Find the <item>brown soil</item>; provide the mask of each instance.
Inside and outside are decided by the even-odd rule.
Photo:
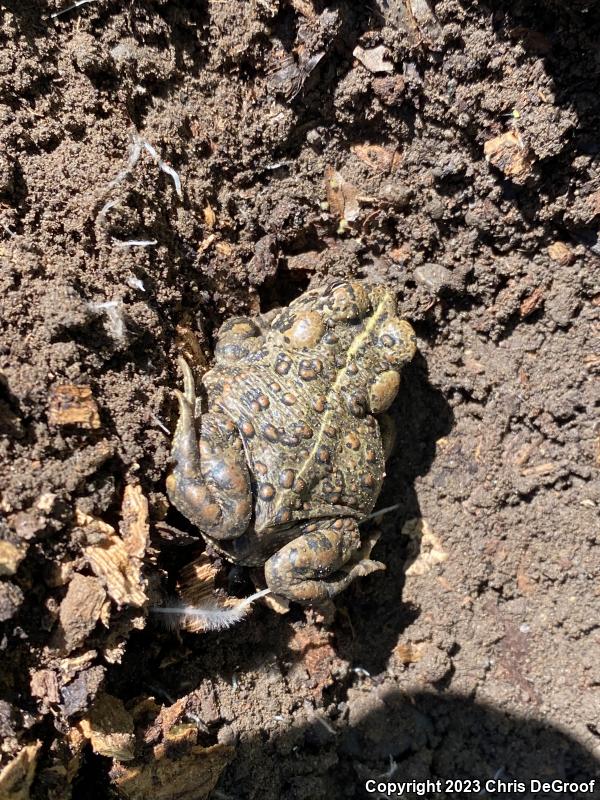
[[[2,476],[0,519],[0,769],[40,742],[29,777],[32,798],[107,798],[120,770],[89,732],[94,707],[136,723],[137,737],[124,764],[148,763],[176,723],[196,748],[225,743],[215,799],[364,798],[366,778],[589,779],[600,776],[599,432],[597,427],[600,221],[598,6],[586,3],[382,0],[368,4],[317,0],[90,2],[52,18],[69,0],[4,0],[0,32],[0,468]],[[402,311],[418,332],[420,353],[408,371],[395,411],[401,433],[379,505],[402,504],[385,518],[374,554],[388,569],[360,581],[338,599],[331,620],[297,607],[282,615],[260,605],[246,622],[227,632],[177,636],[145,618],[148,604],[173,591],[177,572],[199,552],[188,523],[167,506],[164,484],[179,352],[210,360],[213,332],[227,316],[274,308],[331,275],[385,282],[397,290]],[[182,192],[145,147],[126,175],[136,131],[179,174]],[[222,564],[219,579],[239,596],[252,590],[250,575]],[[98,552],[125,559],[120,578],[111,576]],[[195,785],[156,797],[205,797],[208,790]],[[143,728],[139,710],[143,701],[153,723]],[[145,539],[144,497],[148,500],[150,540]],[[147,246],[118,246],[128,240],[150,240]]]

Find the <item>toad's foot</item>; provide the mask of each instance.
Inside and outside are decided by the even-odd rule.
[[[265,576],[268,587],[275,593],[301,603],[318,603],[335,596],[349,585],[355,578],[385,568],[384,564],[368,559],[362,559],[355,563],[348,563],[359,551],[361,544],[357,523],[351,517],[342,519],[321,521],[314,529],[306,532],[287,544],[265,563]]]
[[[202,416],[199,441],[194,415],[195,401],[194,381],[189,365],[181,358],[180,363],[184,376],[184,393],[177,391],[180,414],[173,441],[172,454],[173,468],[167,479],[167,488],[170,500],[184,515],[204,533],[215,539],[233,539],[239,537],[246,529],[250,520],[252,509],[250,481],[241,438],[235,425],[224,414],[208,413]]]

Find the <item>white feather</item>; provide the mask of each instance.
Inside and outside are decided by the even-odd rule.
[[[251,609],[251,604],[256,600],[270,593],[270,589],[264,589],[242,600],[235,605],[229,607],[220,605],[212,599],[201,606],[192,606],[183,604],[163,607],[152,606],[150,611],[154,613],[164,615],[164,622],[168,627],[177,628],[185,625],[186,621],[200,622],[206,630],[224,630],[236,624],[244,619]]]

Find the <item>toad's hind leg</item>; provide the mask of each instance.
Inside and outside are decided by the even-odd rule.
[[[383,564],[367,559],[352,562],[352,557],[356,557],[361,545],[357,522],[350,518],[322,521],[314,531],[307,532],[287,544],[265,563],[265,576],[268,587],[275,593],[301,603],[319,603],[336,595],[347,587],[355,578],[385,568]]]
[[[239,537],[246,529],[250,520],[252,509],[250,480],[241,438],[235,425],[224,414],[208,413],[202,416],[199,437],[194,416],[195,402],[194,380],[189,365],[181,358],[180,363],[184,376],[184,393],[176,391],[180,413],[174,437],[171,455],[173,466],[167,480],[167,489],[171,503],[205,534],[216,539],[233,539]]]

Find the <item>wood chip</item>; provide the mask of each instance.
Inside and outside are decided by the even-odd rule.
[[[0,772],[0,797],[4,800],[30,800],[30,789],[35,773],[38,753],[42,743],[39,741],[33,744],[25,746]]]
[[[520,307],[520,317],[523,319],[529,316],[537,310],[543,304],[544,296],[543,287],[537,287],[530,295],[521,302]]]
[[[59,635],[61,639],[61,644],[68,653],[81,646],[98,623],[106,597],[106,593],[100,580],[92,576],[86,576],[76,573],[70,582],[66,595],[60,604],[59,613]]]
[[[521,469],[521,475],[526,477],[529,476],[543,476],[548,475],[555,471],[558,465],[553,462],[545,462]]]
[[[30,688],[32,696],[44,701],[54,704],[59,703],[60,699],[58,679],[57,673],[51,669],[42,669],[31,672],[30,683]]]
[[[234,748],[226,745],[217,744],[207,748],[197,745],[189,749],[187,753],[157,758],[149,763],[126,767],[116,764],[110,772],[112,782],[126,800],[174,800],[205,800],[214,788],[223,770],[232,760],[235,753]]]
[[[486,141],[484,145],[484,153],[487,161],[517,183],[522,182],[531,175],[532,156],[529,150],[525,145],[520,135],[514,131],[509,131],[501,135]]]
[[[26,553],[26,548],[19,547],[3,539],[0,543],[0,576],[10,576],[15,574]]]
[[[197,607],[209,607],[217,602],[222,607],[234,607],[239,601],[235,598],[225,598],[218,595],[215,586],[215,579],[218,573],[217,569],[206,554],[202,553],[198,558],[188,564],[181,570],[177,584],[177,591],[182,602],[186,605]],[[184,630],[195,633],[204,631],[206,627],[201,619],[182,618],[179,627]]]
[[[365,49],[360,46],[356,46],[353,52],[353,56],[367,69],[373,73],[391,73],[394,69],[393,64],[387,59],[389,52],[385,46],[381,45],[377,47],[369,49]]]
[[[409,542],[405,572],[406,576],[421,576],[427,574],[435,566],[446,561],[448,557],[442,546],[440,539],[434,534],[427,520],[423,518],[414,518],[407,521],[403,527],[402,533],[409,537]]]
[[[377,145],[371,145],[366,143],[352,146],[351,151],[362,161],[370,166],[378,172],[388,174],[396,170],[400,166],[401,158],[398,150],[384,147]]]
[[[120,531],[127,551],[130,556],[140,559],[144,559],[149,539],[149,523],[148,502],[142,491],[141,487],[137,484],[130,484],[125,487],[121,510]]]
[[[83,736],[90,741],[93,751],[99,755],[109,757],[119,761],[128,761],[134,759],[134,747],[135,743],[133,719],[120,699],[105,693],[100,693],[97,697],[91,710],[80,722],[78,726]]]
[[[547,251],[550,258],[562,266],[568,266],[575,262],[575,256],[569,247],[563,242],[558,241],[553,243],[548,247]]]
[[[102,579],[109,595],[119,606],[127,604],[139,607],[143,606],[147,599],[145,592],[145,582],[141,573],[142,563],[140,559],[130,556],[123,540],[111,527],[102,521],[78,511],[76,511],[76,523],[90,536],[98,535],[98,542],[84,548],[84,554],[96,576]]]
[[[341,174],[328,165],[325,171],[325,186],[328,203],[331,211],[338,220],[349,222],[356,220],[360,212],[360,205],[358,201],[358,191],[352,184],[345,180]]]
[[[424,643],[415,644],[410,642],[405,643],[403,642],[396,645],[392,652],[396,659],[405,665],[418,662],[423,658],[423,651],[425,647]]]
[[[98,408],[89,386],[78,386],[67,384],[55,386],[51,394],[48,417],[49,425],[79,425],[85,428],[98,429],[101,424]]]

